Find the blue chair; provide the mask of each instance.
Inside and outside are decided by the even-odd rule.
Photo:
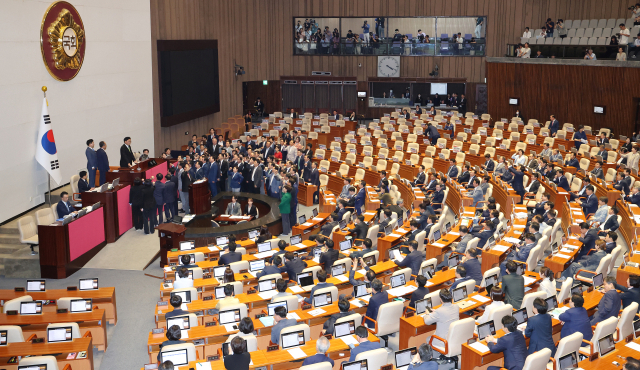
[[[392,53],[395,54],[400,54],[401,49],[402,47],[402,43],[398,41],[396,41],[392,43]]]
[[[354,54],[354,42],[351,40],[347,40],[346,43],[346,50],[347,54]]]
[[[471,34],[465,34],[464,37],[465,40],[471,40],[472,36]]]
[[[412,38],[412,34],[406,34],[406,35],[410,41]]]
[[[441,40],[448,40],[449,38],[448,34],[441,34]]]

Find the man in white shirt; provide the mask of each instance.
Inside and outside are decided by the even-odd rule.
[[[462,33],[458,33],[457,35],[456,42],[458,45],[458,53],[461,54],[463,53],[463,47],[464,39],[461,34]]]
[[[177,271],[176,275],[176,278],[173,284],[173,288],[176,289],[188,288],[193,287],[193,280],[189,278],[189,271],[187,268],[182,267]]]
[[[627,45],[628,43],[628,38],[630,35],[630,31],[626,28],[625,24],[622,23],[619,25],[620,31],[619,33],[620,35],[618,43],[620,45]]]
[[[638,35],[636,39],[634,41],[633,46],[629,46],[629,54],[631,58],[636,58],[637,53],[640,51],[640,35]]]
[[[532,34],[529,28],[530,27],[526,27],[522,37],[525,38],[531,38],[532,36]]]

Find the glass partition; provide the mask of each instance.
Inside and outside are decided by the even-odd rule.
[[[305,18],[297,17],[293,19],[294,45],[294,55],[391,55],[414,56],[484,56],[486,41],[486,17],[379,17],[361,18],[355,17],[333,18]]]

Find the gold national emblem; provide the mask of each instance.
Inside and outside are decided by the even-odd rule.
[[[43,58],[46,67],[50,74],[56,79],[62,81],[68,81],[74,78],[80,70],[83,62],[86,43],[84,27],[80,16],[75,8],[70,4],[63,1],[52,3],[47,11],[43,19],[41,30],[41,46]]]

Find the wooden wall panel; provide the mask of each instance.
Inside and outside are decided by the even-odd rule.
[[[574,65],[540,64],[501,63],[487,62],[488,102],[489,112],[494,120],[505,118],[510,119],[518,108],[525,119],[535,118],[545,123],[553,113],[561,123],[590,126],[595,130],[603,127],[613,129],[616,136],[620,134],[630,136],[634,130],[635,117],[638,107],[634,105],[634,99],[640,98],[640,85],[636,84],[640,77],[640,68],[578,66]],[[593,105],[606,106],[605,115],[593,113]],[[520,98],[519,107],[508,105],[509,97]]]
[[[501,56],[506,50],[506,43],[518,41],[525,26],[539,28],[549,16],[554,19],[627,18],[631,13],[625,9],[633,2],[626,0],[460,0],[436,1],[412,0],[277,0],[272,1],[256,0],[151,0],[151,20],[154,96],[154,133],[156,150],[183,145],[189,138],[184,135],[185,131],[201,134],[211,127],[217,127],[229,117],[242,113],[242,81],[279,80],[281,75],[308,75],[314,70],[330,71],[337,76],[356,76],[360,82],[376,74],[376,58],[363,56],[336,57],[322,56],[293,56],[293,17],[375,17],[380,15],[391,16],[487,16],[487,56]],[[219,44],[220,97],[221,112],[168,128],[160,128],[157,88],[157,54],[154,42],[159,39],[217,39]],[[485,79],[485,59],[478,57],[406,57],[401,61],[401,75],[408,77],[425,77],[438,63],[441,77],[466,77],[469,82],[483,83]],[[234,61],[245,67],[246,74],[236,79],[233,73]]]

